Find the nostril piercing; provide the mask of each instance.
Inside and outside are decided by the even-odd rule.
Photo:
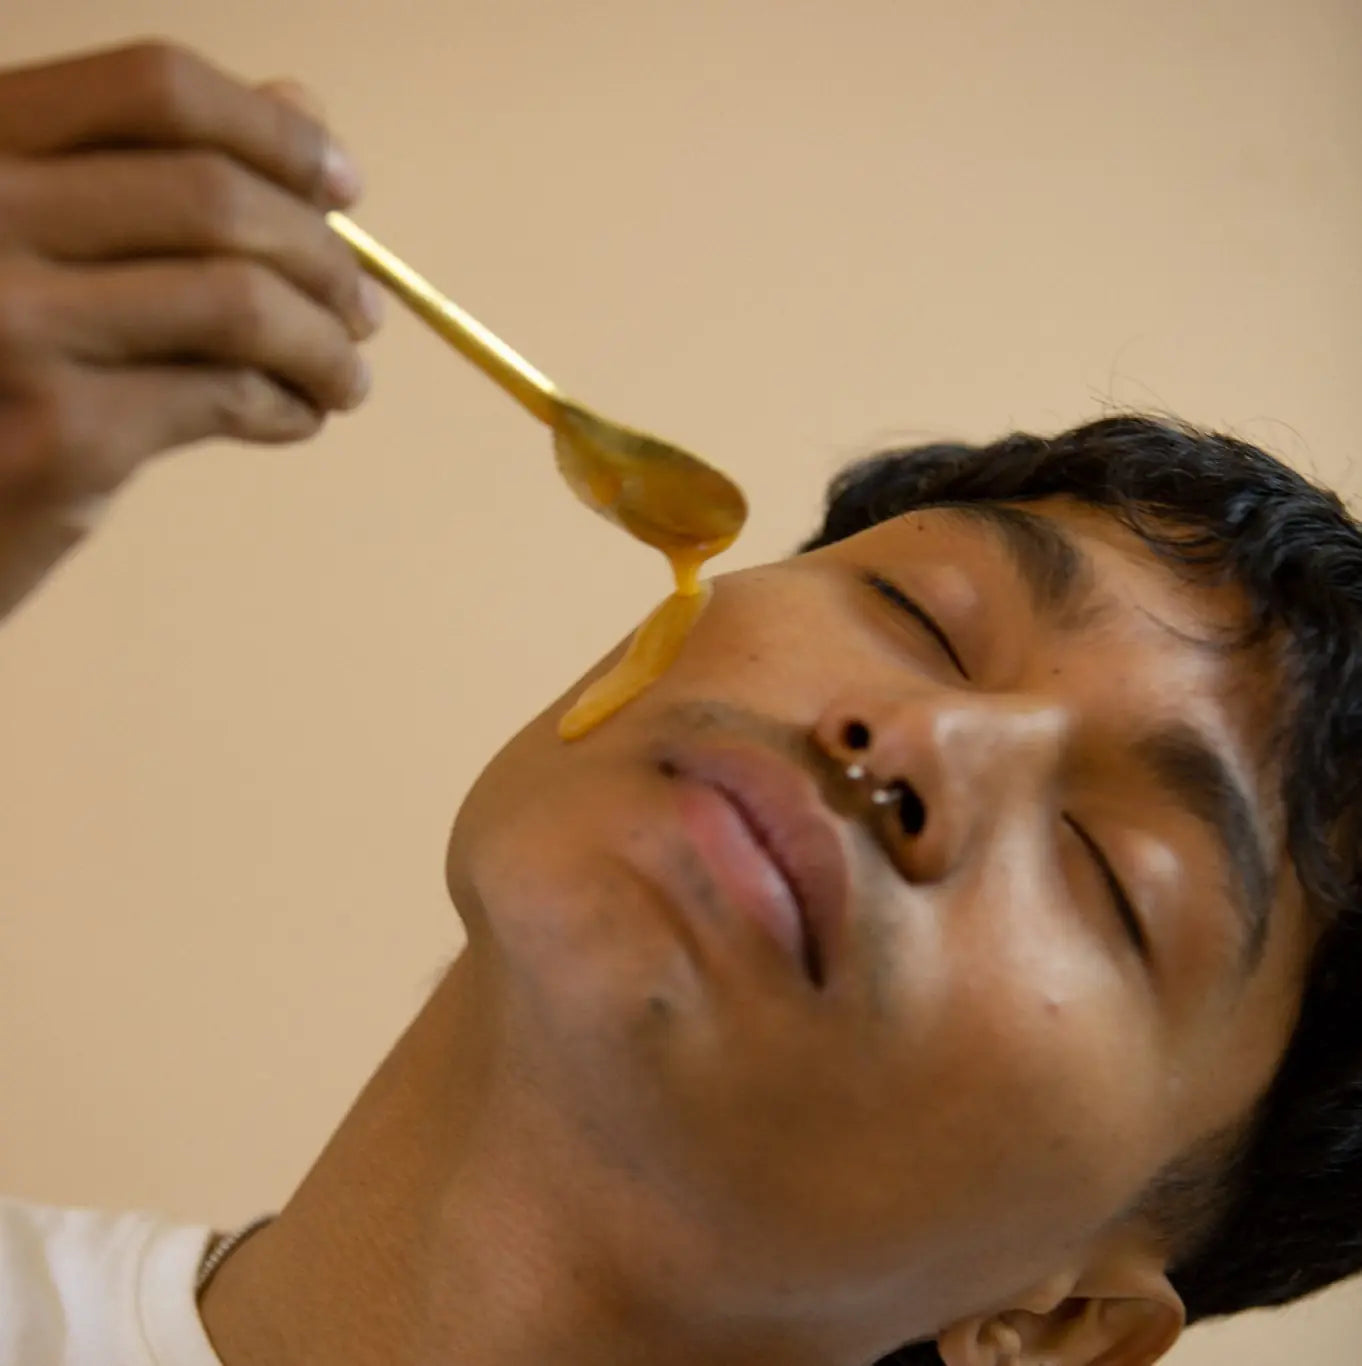
[[[843,740],[848,749],[855,751],[860,751],[865,749],[869,746],[871,737],[868,727],[860,721],[850,721],[843,729]]]

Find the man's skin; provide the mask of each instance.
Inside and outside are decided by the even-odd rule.
[[[726,576],[681,660],[647,695],[573,746],[555,738],[560,699],[493,760],[458,814],[448,878],[470,945],[276,1225],[245,1245],[207,1297],[206,1320],[228,1363],[430,1361],[493,1363],[855,1363],[939,1329],[950,1366],[1005,1360],[1017,1339],[1035,1362],[1151,1362],[1177,1336],[1181,1313],[1152,1230],[1120,1214],[1169,1159],[1241,1120],[1271,1077],[1292,1026],[1310,934],[1280,846],[1280,816],[1256,741],[1272,706],[1269,663],[1206,643],[1243,620],[1235,592],[1186,587],[1108,517],[1055,502],[1042,512],[1091,561],[1064,616],[1038,610],[999,532],[945,509],[913,514],[806,557]],[[848,863],[846,919],[827,940],[822,986],[741,908],[740,864],[712,843],[712,788],[687,774],[719,771],[741,783],[769,770],[794,809],[826,827]],[[1149,773],[1147,733],[1174,723],[1201,740],[1248,789],[1273,873],[1272,913],[1260,959],[1248,970],[1237,880],[1207,823]],[[871,729],[870,767],[911,780],[928,812],[921,835],[882,842],[834,778],[850,719]],[[891,579],[941,623],[971,678],[966,682],[933,637],[857,577],[866,568]],[[1067,816],[1103,847],[1139,910],[1149,958],[1137,951],[1088,850]]]
[[[565,746],[554,732],[570,693],[529,724],[486,769],[458,814],[448,853],[449,886],[469,944],[278,1219],[230,1258],[204,1297],[205,1324],[226,1365],[456,1363],[461,1365],[854,1366],[915,1338],[937,1335],[948,1365],[1144,1366],[1169,1347],[1183,1323],[1160,1235],[1133,1206],[1166,1163],[1243,1123],[1274,1073],[1295,1019],[1312,933],[1285,853],[1276,772],[1261,743],[1280,704],[1272,653],[1223,648],[1246,614],[1237,590],[1185,583],[1107,515],[1057,500],[1032,505],[1029,535],[947,508],[912,514],[810,555],[725,576],[677,664],[652,690],[583,740]],[[748,818],[766,822],[803,904],[806,936],[793,950],[767,927],[788,897],[784,877],[749,832]],[[123,401],[157,448],[176,444],[167,392],[129,385]],[[852,764],[908,786],[921,805],[907,830],[844,772]],[[306,385],[283,344],[232,362],[304,389],[314,411],[342,401]],[[1035,583],[1036,546],[1068,543],[1070,558]],[[1123,914],[1101,859],[1129,893],[1137,924]],[[1230,859],[1212,815],[1241,825]],[[351,355],[334,321],[333,378]],[[1270,908],[1260,944],[1249,922],[1257,904]]]

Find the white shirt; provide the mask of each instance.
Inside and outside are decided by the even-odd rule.
[[[117,1214],[43,1207],[0,1199],[0,1366],[220,1366],[197,1312],[195,1280],[212,1231],[205,1227],[180,1226],[146,1213]]]

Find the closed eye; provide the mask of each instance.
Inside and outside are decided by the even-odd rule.
[[[861,575],[863,581],[880,596],[899,610],[912,618],[934,638],[957,671],[968,681],[970,677],[947,633],[930,613],[895,584],[874,571],[866,570]]]
[[[1083,827],[1066,814],[1063,818],[1083,844],[1095,863],[1116,909],[1130,938],[1142,957],[1149,959],[1149,945],[1139,917],[1130,898],[1102,848]]]

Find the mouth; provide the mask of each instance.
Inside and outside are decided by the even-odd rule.
[[[659,760],[659,770],[678,783],[679,810],[685,831],[727,900],[784,948],[814,987],[824,988],[835,965],[848,914],[850,876],[847,857],[835,817],[826,806],[814,777],[799,765],[762,746],[731,741],[674,748]]]

